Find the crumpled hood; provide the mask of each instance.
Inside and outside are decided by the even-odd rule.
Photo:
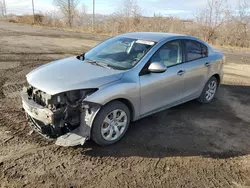
[[[52,62],[41,66],[26,75],[28,81],[32,86],[41,90],[51,95],[67,91],[81,89],[93,88],[97,88],[103,85],[120,79],[123,75],[123,71],[110,69],[90,64],[79,60],[75,57],[71,57]]]

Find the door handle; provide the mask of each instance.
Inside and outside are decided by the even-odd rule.
[[[177,74],[177,75],[181,76],[186,73],[185,72],[184,70],[180,70]]]
[[[204,66],[209,67],[210,66],[210,62],[208,62],[204,64],[206,65]]]

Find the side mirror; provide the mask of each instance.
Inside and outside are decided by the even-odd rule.
[[[150,71],[148,72],[157,73],[162,73],[166,71],[167,69],[167,68],[163,63],[157,62],[152,62],[149,66],[148,70]]]
[[[77,56],[77,59],[83,61],[85,57],[84,58],[85,54],[85,53],[82,54]]]

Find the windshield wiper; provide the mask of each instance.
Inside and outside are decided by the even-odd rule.
[[[107,64],[95,61],[90,60],[86,60],[87,62],[95,65],[100,66],[105,68],[114,69],[113,67]]]

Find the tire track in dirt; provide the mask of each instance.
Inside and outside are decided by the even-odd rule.
[[[5,83],[7,79],[8,78],[0,78],[0,100],[2,97],[3,99],[5,95],[4,94],[3,90],[3,86]],[[0,75],[1,75],[1,74],[0,73]]]

